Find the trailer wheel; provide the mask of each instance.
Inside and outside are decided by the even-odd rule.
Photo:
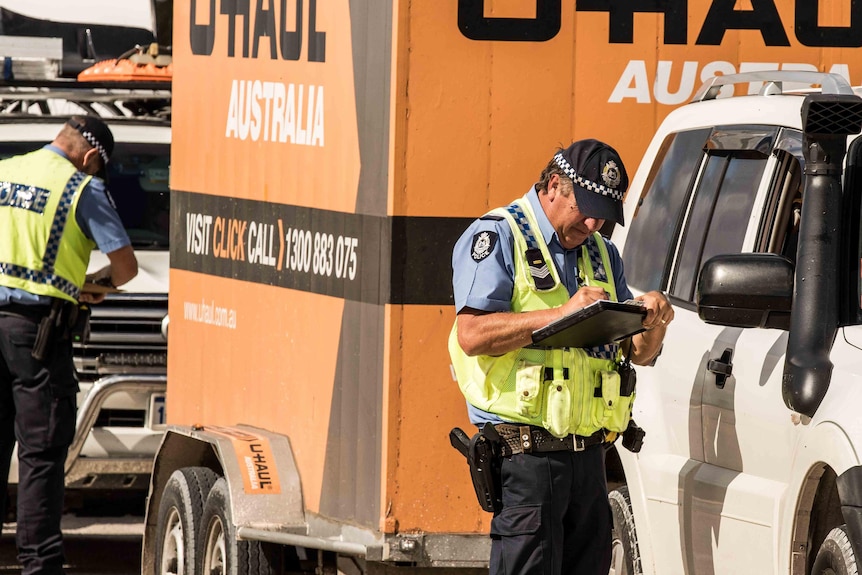
[[[194,573],[202,575],[221,575],[229,573],[239,575],[276,575],[281,573],[281,546],[257,541],[237,540],[234,524],[231,515],[229,492],[225,478],[219,478],[213,486],[205,503],[200,528],[198,554],[201,567]]]
[[[851,544],[846,532],[846,527],[842,525],[831,530],[827,535],[816,556],[812,570],[812,575],[858,575],[858,570],[856,560]]]
[[[158,575],[194,575],[196,539],[205,501],[212,486],[218,477],[211,469],[203,467],[187,467],[174,471],[166,484],[159,508],[157,522],[156,565]]]
[[[613,519],[612,546],[612,560],[609,575],[641,575],[643,574],[630,498],[627,486],[624,485],[608,493]]]

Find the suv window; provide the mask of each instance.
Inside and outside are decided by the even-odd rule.
[[[757,236],[756,251],[780,254],[792,261],[796,261],[796,250],[801,213],[803,182],[803,168],[804,160],[801,153],[802,135],[798,130],[783,128],[773,151],[776,161],[776,169],[770,186],[770,190],[764,210],[764,216]]]
[[[719,150],[708,155],[686,226],[675,271],[675,276],[670,292],[675,296],[685,301],[694,302],[696,284],[701,266],[708,259],[719,254],[740,252],[758,187],[761,181],[767,160],[767,156],[755,151],[730,152]]]
[[[169,244],[169,210],[170,206],[169,177],[170,144],[117,142],[108,167],[108,187],[124,225],[135,249],[167,249]],[[25,153],[41,147],[44,143],[24,142],[1,142],[0,147],[0,159]]]
[[[675,241],[688,201],[693,179],[703,159],[705,145],[711,129],[710,128],[680,132],[669,135],[662,144],[647,182],[643,196],[633,218],[623,254],[627,283],[643,291],[662,289],[666,275],[669,271],[674,251]]]

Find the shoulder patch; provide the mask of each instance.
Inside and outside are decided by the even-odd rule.
[[[499,215],[493,214],[486,214],[479,218],[480,220],[484,220],[499,221],[504,220],[504,217]]]
[[[498,242],[498,233],[491,231],[483,231],[474,235],[472,243],[471,256],[474,261],[478,262],[483,260],[491,254],[495,248]]]

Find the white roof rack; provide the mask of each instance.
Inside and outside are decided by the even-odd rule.
[[[720,90],[723,86],[741,83],[764,82],[758,95],[775,95],[783,93],[783,83],[820,84],[822,94],[837,94],[852,95],[853,91],[846,79],[837,74],[816,72],[782,70],[784,71],[758,71],[727,75],[713,77],[705,82],[698,90],[690,102],[695,102],[716,99]]]
[[[46,81],[0,82],[0,115],[3,119],[59,116],[83,113],[118,119],[153,121],[170,121],[171,111],[171,97],[170,82],[80,82],[69,80]]]

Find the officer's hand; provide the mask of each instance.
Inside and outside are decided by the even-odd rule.
[[[643,325],[647,330],[659,327],[664,328],[674,319],[674,311],[672,306],[665,294],[659,291],[652,291],[639,296],[635,299],[644,303],[647,314],[643,321]]]
[[[106,294],[104,293],[82,292],[79,295],[79,303],[97,304],[102,302],[105,298]]]
[[[585,286],[578,289],[568,302],[562,306],[562,311],[564,315],[568,315],[599,300],[608,300],[608,293],[602,288],[591,286]]]

